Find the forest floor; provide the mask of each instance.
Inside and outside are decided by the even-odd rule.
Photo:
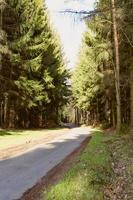
[[[117,135],[109,131],[105,133],[99,131],[95,131],[90,142],[80,156],[77,157],[74,162],[73,165],[68,172],[66,172],[62,179],[55,185],[48,188],[44,189],[43,200],[75,200],[73,199],[80,200],[133,200],[133,141],[130,135]]]
[[[0,130],[0,159],[4,159],[21,154],[37,145],[48,142],[59,136],[63,135],[66,131],[67,133],[69,129],[65,128],[57,128],[53,129],[35,130],[20,130],[12,131]]]

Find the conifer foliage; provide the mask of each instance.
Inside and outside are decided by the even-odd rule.
[[[0,14],[1,18],[0,35],[0,57],[1,61],[0,66],[0,124],[4,127],[44,127],[50,125],[55,125],[58,121],[59,111],[66,101],[68,72],[65,67],[61,46],[58,38],[56,34],[50,26],[49,19],[44,1],[40,0],[0,0]]]
[[[131,130],[133,126],[133,68],[132,64],[133,52],[133,25],[132,21],[133,13],[132,11],[133,7],[133,2],[124,0],[120,1],[102,0],[98,0],[95,9],[92,16],[88,20],[86,16],[87,31],[84,35],[83,44],[80,51],[79,60],[75,71],[73,77],[73,95],[75,108],[79,110],[79,118],[80,123],[104,123],[115,127],[119,120],[123,124],[130,124]],[[119,50],[119,57],[116,58],[116,44],[114,41],[114,30],[113,28],[114,24],[112,12],[111,2],[115,2],[114,6],[116,11],[115,15],[115,27],[117,32],[118,42],[117,50]],[[116,66],[116,60],[119,60],[119,72]],[[120,104],[118,109],[118,99]],[[119,116],[117,112],[119,108]]]

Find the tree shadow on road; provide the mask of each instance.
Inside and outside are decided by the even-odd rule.
[[[65,139],[59,141],[55,140],[54,140],[50,142],[45,145],[40,145],[34,149],[23,154],[10,158],[4,160],[0,160],[0,175],[1,179],[0,188],[0,192],[4,187],[6,188],[10,188],[10,190],[8,194],[7,194],[6,190],[1,192],[4,194],[0,194],[1,199],[5,196],[9,195],[12,199],[12,197],[18,198],[20,194],[20,192],[22,196],[25,191],[26,193],[26,189],[31,188],[39,182],[48,172],[50,170],[57,165],[67,156],[73,152],[89,135],[87,136],[83,134],[72,138],[63,138]],[[19,187],[17,180],[21,180],[21,183]],[[15,187],[15,192],[14,190]]]

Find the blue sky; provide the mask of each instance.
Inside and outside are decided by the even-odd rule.
[[[86,28],[83,20],[74,20],[73,15],[63,14],[58,13],[58,11],[66,9],[72,9],[80,11],[81,10],[86,10],[88,11],[93,9],[95,0],[50,0],[46,0],[46,4],[50,13],[51,18],[51,22],[52,22],[55,28],[59,34],[61,39],[61,43],[63,44],[64,51],[66,55],[66,57],[68,61],[68,66],[69,68],[73,68],[78,58],[77,57],[81,43],[82,35]]]

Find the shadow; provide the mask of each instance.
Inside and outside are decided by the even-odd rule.
[[[34,132],[39,131],[51,131],[56,130],[54,131],[58,130],[56,131],[60,130],[64,130],[62,129],[66,128],[70,129],[70,127],[67,127],[63,126],[65,127],[58,126],[60,127],[52,128],[36,128],[32,129],[34,128],[28,129],[30,128],[24,129],[12,129],[14,128],[10,129],[4,129],[0,128],[0,136],[9,135],[18,135],[16,134],[20,135],[18,134],[22,133],[26,131],[30,131],[28,132],[32,131],[36,131]],[[74,128],[73,126],[72,128]]]
[[[96,129],[92,129],[91,132],[93,134],[97,134],[98,133],[103,134],[103,131],[99,129],[100,130]]]
[[[60,125],[60,127],[65,128],[69,128],[70,129],[78,127],[76,124],[72,123],[63,123],[63,121]]]
[[[13,134],[6,131],[0,131],[0,136],[2,136],[13,135]]]
[[[24,192],[31,188],[38,183],[38,181],[48,173],[52,168],[56,166],[66,157],[74,151],[74,150],[80,146],[82,142],[83,142],[90,137],[87,133],[90,131],[88,130],[87,130],[83,133],[77,129],[73,129],[64,136],[59,139],[57,139],[57,138],[52,141],[45,144],[42,144],[37,147],[37,146],[33,149],[21,155],[15,157],[2,160],[0,160],[0,200],[5,200],[20,199]],[[78,131],[78,135],[77,133],[76,131]]]
[[[19,136],[23,134],[21,134],[23,131],[17,130],[0,130],[0,136]],[[21,133],[20,133],[20,132],[21,132]]]
[[[66,127],[59,127],[55,128],[50,128],[46,129],[48,128],[42,129],[1,129],[0,132],[0,136],[19,136],[24,135],[22,134],[26,132],[24,131],[30,131],[28,132],[32,131],[36,132],[37,131],[51,131],[56,130],[54,131],[58,130],[56,131],[61,130],[62,130]],[[69,129],[68,126],[67,128]],[[58,135],[58,132],[57,133]]]

